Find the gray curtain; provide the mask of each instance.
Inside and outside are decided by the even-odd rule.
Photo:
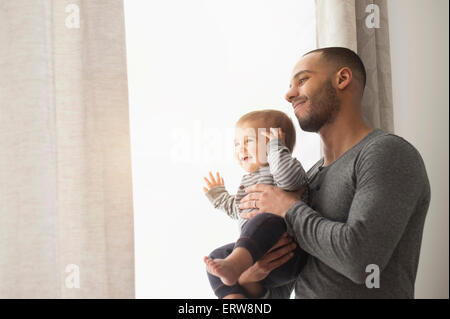
[[[316,0],[316,27],[317,47],[341,46],[349,48],[358,53],[365,65],[367,73],[367,82],[362,103],[363,115],[366,121],[370,126],[390,132],[394,132],[391,74],[388,21],[386,0]],[[379,25],[372,19],[376,14],[379,18]],[[375,10],[371,5],[376,5]]]
[[[122,0],[69,0],[0,0],[0,254],[0,298],[134,298],[134,253],[130,142],[129,129],[124,21]]]

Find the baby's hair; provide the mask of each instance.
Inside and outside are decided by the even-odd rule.
[[[296,139],[296,132],[295,127],[290,117],[283,112],[276,110],[270,109],[262,110],[250,112],[244,115],[237,121],[236,126],[249,122],[256,124],[255,127],[262,128],[281,128],[285,134],[285,139],[286,145],[292,154],[295,145]]]

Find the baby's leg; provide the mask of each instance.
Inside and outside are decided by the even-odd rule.
[[[206,265],[207,271],[213,275],[219,277],[224,284],[230,286],[235,285],[241,274],[253,264],[253,260],[251,255],[247,249],[239,247],[236,247],[229,256],[223,259],[218,258],[214,259],[209,257],[204,257],[204,261]]]
[[[245,290],[238,284],[230,286],[225,285],[219,277],[212,274],[208,272],[207,275],[212,288],[215,294],[219,299],[238,298],[243,299],[241,298],[246,298],[245,294]],[[229,244],[216,249],[208,256],[212,259],[224,259],[232,253],[235,243]]]
[[[214,259],[206,256],[204,259],[208,272],[220,278],[225,285],[234,285],[237,281],[242,273],[263,256],[268,250],[274,246],[282,235],[286,230],[286,226],[284,220],[280,217],[273,214],[265,213],[260,213],[246,222],[242,229],[241,236],[238,240],[233,251],[225,258],[218,258]]]
[[[246,247],[251,254],[253,259],[257,261],[278,242],[280,238],[287,230],[285,221],[280,217],[273,214],[265,213],[260,213],[248,221],[244,226],[241,233],[241,237],[236,243],[235,247]],[[277,287],[288,283],[297,278],[299,273],[305,264],[307,259],[307,254],[297,246],[294,252],[294,256],[287,262],[274,270],[264,279],[262,283],[264,287]]]
[[[246,249],[250,254],[254,263],[258,260],[276,244],[287,229],[284,219],[276,215],[268,213],[259,213],[245,223],[242,228],[241,235],[235,245],[235,249],[240,248]]]

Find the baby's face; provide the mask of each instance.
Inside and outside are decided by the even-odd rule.
[[[247,122],[235,127],[235,156],[242,168],[248,172],[255,172],[262,166],[267,166],[266,149],[266,143],[270,140],[258,132],[258,126],[251,123]]]

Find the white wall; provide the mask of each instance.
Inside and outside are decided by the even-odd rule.
[[[431,203],[426,220],[418,273],[416,284],[416,298],[449,298],[449,162],[449,46],[448,42],[449,32],[449,0],[388,0],[388,6],[392,71],[395,133],[405,138],[417,148],[424,159],[431,185]]]

